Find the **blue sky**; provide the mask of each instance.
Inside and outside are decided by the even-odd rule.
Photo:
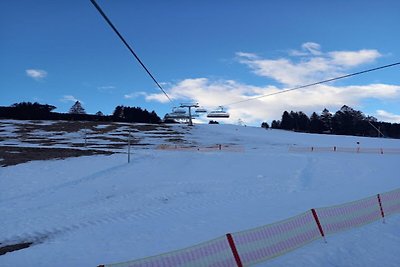
[[[335,111],[345,104],[383,120],[400,122],[400,70],[399,66],[323,85],[234,105],[230,103],[316,81],[400,61],[400,38],[398,33],[400,1],[277,1],[182,1],[161,1],[97,0],[99,4],[174,101],[170,103],[143,70],[88,0],[53,1],[3,0],[0,4],[0,84],[1,92],[0,105],[6,106],[23,101],[46,103],[56,105],[58,112],[67,112],[75,100],[80,100],[88,113],[102,112],[109,115],[117,105],[139,106],[157,112],[161,117],[179,103],[195,101],[210,109],[224,104],[232,116],[227,122],[235,123],[240,119],[248,124],[259,125],[261,121],[278,120],[284,110],[302,110],[308,114],[325,108]]]

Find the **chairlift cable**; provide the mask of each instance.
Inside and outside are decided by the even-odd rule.
[[[95,0],[90,0],[91,2],[102,16],[113,30],[125,45],[131,53],[152,79],[155,82],[158,87],[164,94],[168,99],[171,103],[172,102],[171,98],[168,95],[148,69],[126,41],[103,11],[100,7],[96,2]]]
[[[258,99],[266,97],[280,94],[309,87],[321,84],[327,83],[333,81],[350,77],[370,72],[386,68],[391,67],[398,65],[400,65],[400,62],[395,62],[397,63],[394,63],[378,67],[361,71],[329,79],[328,79],[321,81],[300,86],[284,90],[277,92],[272,93],[258,96],[235,102],[223,105],[224,106],[229,106],[241,103]]]

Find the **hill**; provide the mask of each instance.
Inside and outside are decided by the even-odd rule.
[[[104,124],[88,125],[91,135],[85,148],[81,130],[42,129],[50,126],[45,123],[29,122],[23,126],[15,121],[1,121],[1,147],[42,147],[86,149],[114,153],[109,155],[95,155],[53,160],[30,161],[0,169],[0,212],[3,216],[0,231],[0,246],[21,243],[33,243],[30,247],[0,256],[0,266],[87,266],[131,260],[182,248],[215,238],[229,232],[235,232],[275,222],[298,214],[315,207],[331,206],[359,199],[400,187],[397,169],[399,154],[355,153],[357,147],[390,149],[399,147],[397,140],[390,139],[308,134],[231,125],[196,125],[192,128],[182,125],[164,126],[148,129],[143,125],[113,124],[113,130],[99,133],[112,126]],[[398,230],[400,226],[400,215],[393,215],[386,224],[378,222],[356,229],[329,236],[327,244],[318,241],[258,266],[396,266],[400,263]],[[111,138],[126,140],[126,127],[143,127],[131,133],[137,142],[132,151],[131,162],[127,164],[126,143]],[[353,148],[347,152],[288,151],[292,147],[335,147]],[[22,128],[31,141],[26,142],[18,137]],[[36,143],[32,142],[39,136],[43,137]],[[43,141],[51,139],[51,146]]]

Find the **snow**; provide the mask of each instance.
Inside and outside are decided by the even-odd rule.
[[[380,148],[399,148],[399,140],[342,136],[316,135],[231,125],[197,125],[190,129],[183,126],[173,126],[173,130],[183,134],[185,143],[198,145],[202,147],[219,144],[244,147],[243,152],[234,152],[227,150],[202,152],[196,151],[170,151],[134,148],[129,165],[126,155],[90,156],[60,160],[35,161],[0,169],[0,213],[2,217],[2,226],[0,230],[0,241],[3,245],[35,240],[36,245],[0,256],[0,266],[95,266],[99,264],[120,262],[162,253],[186,247],[218,237],[227,233],[244,230],[285,219],[313,208],[335,205],[399,188],[400,184],[397,169],[400,154],[377,154],[318,152],[289,152],[289,146],[330,146],[355,147],[359,141],[361,147]],[[328,243],[319,240],[282,256],[263,263],[257,266],[400,266],[400,215],[395,215],[387,218],[387,223],[375,222],[363,227],[327,236]],[[153,130],[150,135],[141,134],[143,142],[150,142],[154,145],[166,142],[150,136],[156,135]]]

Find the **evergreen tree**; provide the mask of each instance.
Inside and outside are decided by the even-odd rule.
[[[329,110],[325,108],[322,112],[320,118],[320,119],[323,123],[323,127],[324,127],[323,131],[328,132],[332,132],[332,115],[329,111]]]
[[[280,129],[280,121],[278,120],[279,121],[273,120],[271,124],[271,128],[276,129]]]
[[[310,132],[313,133],[323,133],[325,129],[324,123],[321,118],[316,112],[313,112],[310,118]]]
[[[261,125],[262,128],[268,129],[269,128],[269,124],[267,122],[263,122]]]
[[[74,105],[70,108],[69,113],[72,114],[86,114],[86,111],[85,110],[79,101],[76,101]]]
[[[363,113],[345,105],[338,111],[337,111],[333,117],[332,124],[332,129],[335,134],[352,135],[364,135],[362,129],[365,128],[363,120],[366,118]]]
[[[113,113],[114,120],[119,121],[123,119],[124,117],[124,106],[120,106],[120,105],[116,107]]]
[[[299,114],[297,112],[291,111],[290,114],[292,127],[288,130],[293,130],[298,131],[299,129]]]
[[[281,129],[288,130],[293,130],[294,128],[294,122],[293,118],[289,112],[285,111],[284,111],[280,125]]]
[[[303,132],[308,132],[310,128],[310,120],[306,114],[300,111],[300,112],[297,113],[297,121],[296,126],[297,124],[297,130]]]
[[[37,102],[33,103],[29,102],[22,102],[20,103],[16,103],[12,105],[11,106],[11,113],[15,118],[22,119],[49,119],[51,114],[50,114],[52,110],[53,110],[57,107],[50,105],[46,104],[44,105]]]

